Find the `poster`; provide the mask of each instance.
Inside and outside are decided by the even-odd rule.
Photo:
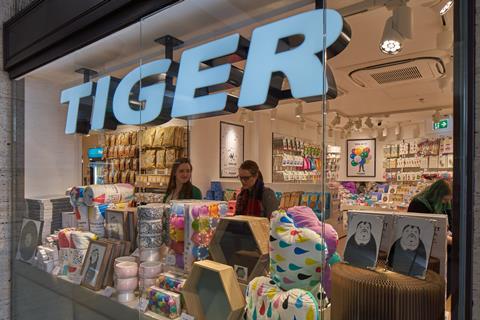
[[[236,178],[238,175],[238,169],[244,160],[244,126],[224,122],[220,122],[220,178]]]
[[[348,232],[347,241],[344,253],[344,261],[352,265],[363,268],[375,268],[377,262],[383,230],[383,216],[379,216],[370,214],[364,214],[353,212],[348,212]]]
[[[395,242],[391,245],[388,257],[388,261],[387,265],[394,271],[399,273],[424,279],[427,269],[434,236],[435,226],[435,221],[425,219],[410,217],[399,217],[395,224]]]
[[[349,155],[347,158],[347,177],[376,177],[376,139],[354,139],[352,140],[347,140],[347,150]]]

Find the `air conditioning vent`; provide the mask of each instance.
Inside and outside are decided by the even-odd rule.
[[[411,83],[417,81],[422,81],[435,80],[442,77],[445,73],[445,66],[440,58],[432,57],[425,57],[423,58],[409,59],[386,64],[377,65],[355,70],[349,74],[350,78],[359,86],[369,88],[404,83]]]
[[[376,80],[378,84],[383,84],[400,81],[420,79],[423,78],[419,70],[416,66],[405,68],[389,71],[377,73],[371,73],[371,77]]]

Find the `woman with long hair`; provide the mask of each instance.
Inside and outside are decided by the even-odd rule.
[[[278,209],[278,202],[272,189],[265,187],[262,174],[257,164],[254,161],[248,160],[241,164],[239,171],[239,178],[242,185],[242,189],[239,195],[237,196],[235,213],[238,215],[246,215],[264,217],[270,218],[272,212]]]
[[[202,199],[202,195],[200,189],[195,186],[191,183],[192,166],[188,158],[180,158],[175,161],[172,167],[171,173],[165,197],[163,198],[164,203],[172,200],[191,199]]]
[[[412,199],[409,205],[408,210],[409,212],[426,213],[439,213],[446,214],[449,207],[452,196],[452,191],[450,186],[448,182],[442,179],[435,182],[429,187],[424,190]]]

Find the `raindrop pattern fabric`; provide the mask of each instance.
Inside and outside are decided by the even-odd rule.
[[[322,261],[327,258],[327,247],[321,235],[307,228],[300,228],[295,225],[293,219],[286,211],[275,211],[272,215],[270,229],[270,269],[272,280],[280,287],[285,290],[297,288],[312,291],[320,283],[323,267]]]
[[[293,289],[288,291],[284,291],[275,284],[270,278],[261,276],[253,279],[248,285],[246,295],[246,309],[245,318],[248,320],[265,320],[269,319],[276,320],[316,320],[320,319],[318,308],[318,304],[315,297],[309,292],[301,289]]]

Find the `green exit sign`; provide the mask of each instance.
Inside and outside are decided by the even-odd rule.
[[[438,130],[447,129],[449,126],[449,119],[443,119],[438,122],[434,122],[433,125],[433,130]]]

